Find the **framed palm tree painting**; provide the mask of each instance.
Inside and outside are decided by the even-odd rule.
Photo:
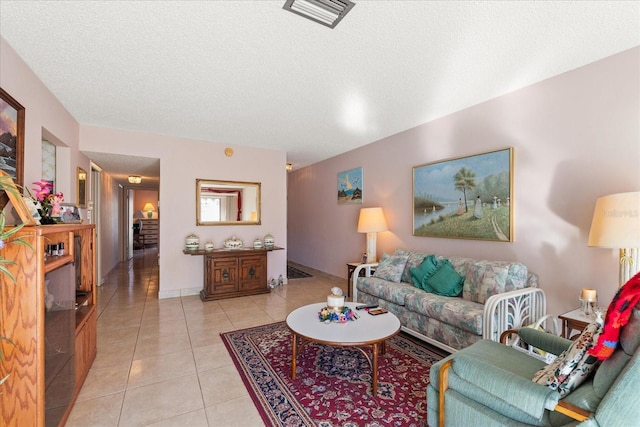
[[[513,147],[495,151],[419,165],[413,168],[413,235],[418,236],[469,239],[509,242],[513,242]]]

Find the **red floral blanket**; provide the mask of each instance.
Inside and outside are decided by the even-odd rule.
[[[601,360],[605,360],[611,356],[615,350],[619,341],[620,329],[628,323],[633,309],[640,300],[640,273],[638,273],[620,288],[612,300],[607,310],[603,330],[595,346],[588,353],[594,356]]]

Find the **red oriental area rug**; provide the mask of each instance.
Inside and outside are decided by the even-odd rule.
[[[266,426],[320,426],[324,427],[387,426],[426,426],[426,390],[429,380],[429,367],[444,356],[425,344],[406,335],[400,334],[387,341],[386,353],[379,358],[379,375],[378,394],[375,398],[371,393],[371,367],[362,353],[353,348],[335,347],[312,343],[304,346],[298,356],[298,368],[296,380],[291,380],[291,335],[284,321],[272,324],[220,334]]]

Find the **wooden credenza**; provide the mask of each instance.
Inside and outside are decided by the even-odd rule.
[[[0,257],[16,263],[3,265],[15,278],[15,284],[6,273],[0,273],[0,336],[10,339],[12,343],[0,339],[3,358],[0,362],[0,378],[8,377],[0,387],[0,426],[55,426],[64,425],[97,352],[96,309],[95,226],[62,224],[22,228],[15,236],[29,245],[13,243],[11,238],[0,252]],[[45,256],[47,245],[64,242],[65,251],[63,255]]]
[[[277,247],[273,249],[243,249],[233,250],[219,249],[209,252],[200,250],[196,251],[184,251],[184,254],[204,256],[204,271],[203,288],[200,293],[200,297],[204,301],[214,300],[241,296],[261,294],[270,292],[267,281],[267,255],[270,251],[282,249]]]

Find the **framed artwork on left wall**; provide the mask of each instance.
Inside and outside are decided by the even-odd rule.
[[[12,178],[20,189],[23,185],[23,171],[24,139],[25,115],[25,108],[4,90],[0,87],[0,169]],[[5,191],[0,191],[0,210],[2,210],[10,198]]]

